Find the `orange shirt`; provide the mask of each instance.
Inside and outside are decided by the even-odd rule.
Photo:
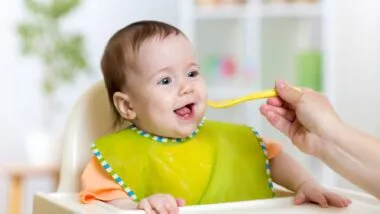
[[[109,201],[117,199],[129,199],[129,197],[123,190],[120,185],[116,183],[113,179],[101,166],[97,159],[93,157],[88,164],[85,169],[82,175],[81,181],[81,185],[82,190],[80,193],[81,203],[89,203],[94,200]],[[265,142],[267,146],[268,158],[271,159],[281,152],[282,148],[281,145],[273,142]]]

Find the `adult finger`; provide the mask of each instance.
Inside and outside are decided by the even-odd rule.
[[[294,121],[295,117],[296,117],[295,112],[282,107],[273,106],[264,104],[260,107],[260,111],[266,112],[271,111],[275,112],[280,115],[284,117],[288,120],[290,121]]]
[[[273,111],[269,111],[264,113],[263,113],[269,123],[285,135],[290,136],[290,131],[292,124],[292,122],[288,120],[284,117]]]
[[[267,104],[275,106],[283,106],[284,102],[281,98],[277,97],[271,97],[273,98],[268,98],[266,102]]]
[[[284,100],[286,102],[292,105],[296,105],[299,101],[302,95],[302,91],[293,87],[289,85],[284,81],[277,81],[276,84],[276,90],[280,98]]]

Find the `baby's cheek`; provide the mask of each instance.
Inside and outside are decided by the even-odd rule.
[[[151,117],[153,117],[160,120],[162,122],[168,119],[173,116],[173,109],[165,106],[158,105],[154,105],[149,108],[150,110]]]

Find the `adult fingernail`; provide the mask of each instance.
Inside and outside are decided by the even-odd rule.
[[[277,87],[283,89],[281,88],[285,88],[285,82],[282,80],[281,80],[277,82]]]

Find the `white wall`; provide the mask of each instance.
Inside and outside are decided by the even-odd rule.
[[[341,2],[338,6],[337,26],[336,44],[337,74],[336,84],[338,109],[343,118],[351,124],[380,137],[380,89],[379,85],[380,77],[380,1],[374,0],[357,1],[351,0],[346,0],[345,3]]]
[[[18,42],[15,32],[15,25],[24,15],[22,0],[15,0],[10,2],[6,1],[0,3],[0,88],[1,105],[0,110],[0,165],[15,162],[27,162],[24,147],[24,137],[37,126],[41,124],[41,96],[38,91],[41,74],[41,69],[36,61],[21,57],[18,51]],[[57,128],[61,128],[69,109],[82,91],[95,81],[101,78],[99,67],[99,61],[105,44],[107,40],[115,30],[133,21],[141,19],[156,19],[175,24],[176,20],[176,0],[153,1],[147,0],[132,1],[118,0],[107,1],[93,0],[83,2],[80,9],[69,17],[65,25],[69,30],[77,29],[85,34],[91,65],[94,69],[95,76],[88,78],[83,78],[73,87],[61,91],[62,96],[60,99],[63,104],[59,117],[56,122]],[[25,188],[24,198],[26,202],[22,213],[31,213],[31,199],[34,191],[52,191],[52,184],[48,177],[41,180],[30,179]],[[6,213],[7,197],[7,191],[0,191],[0,213]],[[0,189],[7,190],[7,177],[3,176],[0,179]],[[165,7],[157,6],[164,3]]]
[[[336,1],[337,10],[336,15],[336,36],[335,40],[336,44],[335,50],[336,64],[336,96],[337,100],[336,105],[338,111],[344,120],[350,124],[374,135],[380,138],[380,39],[380,1],[376,0],[365,0],[361,1],[349,0],[343,1]],[[342,180],[342,186],[349,186],[347,183]]]

